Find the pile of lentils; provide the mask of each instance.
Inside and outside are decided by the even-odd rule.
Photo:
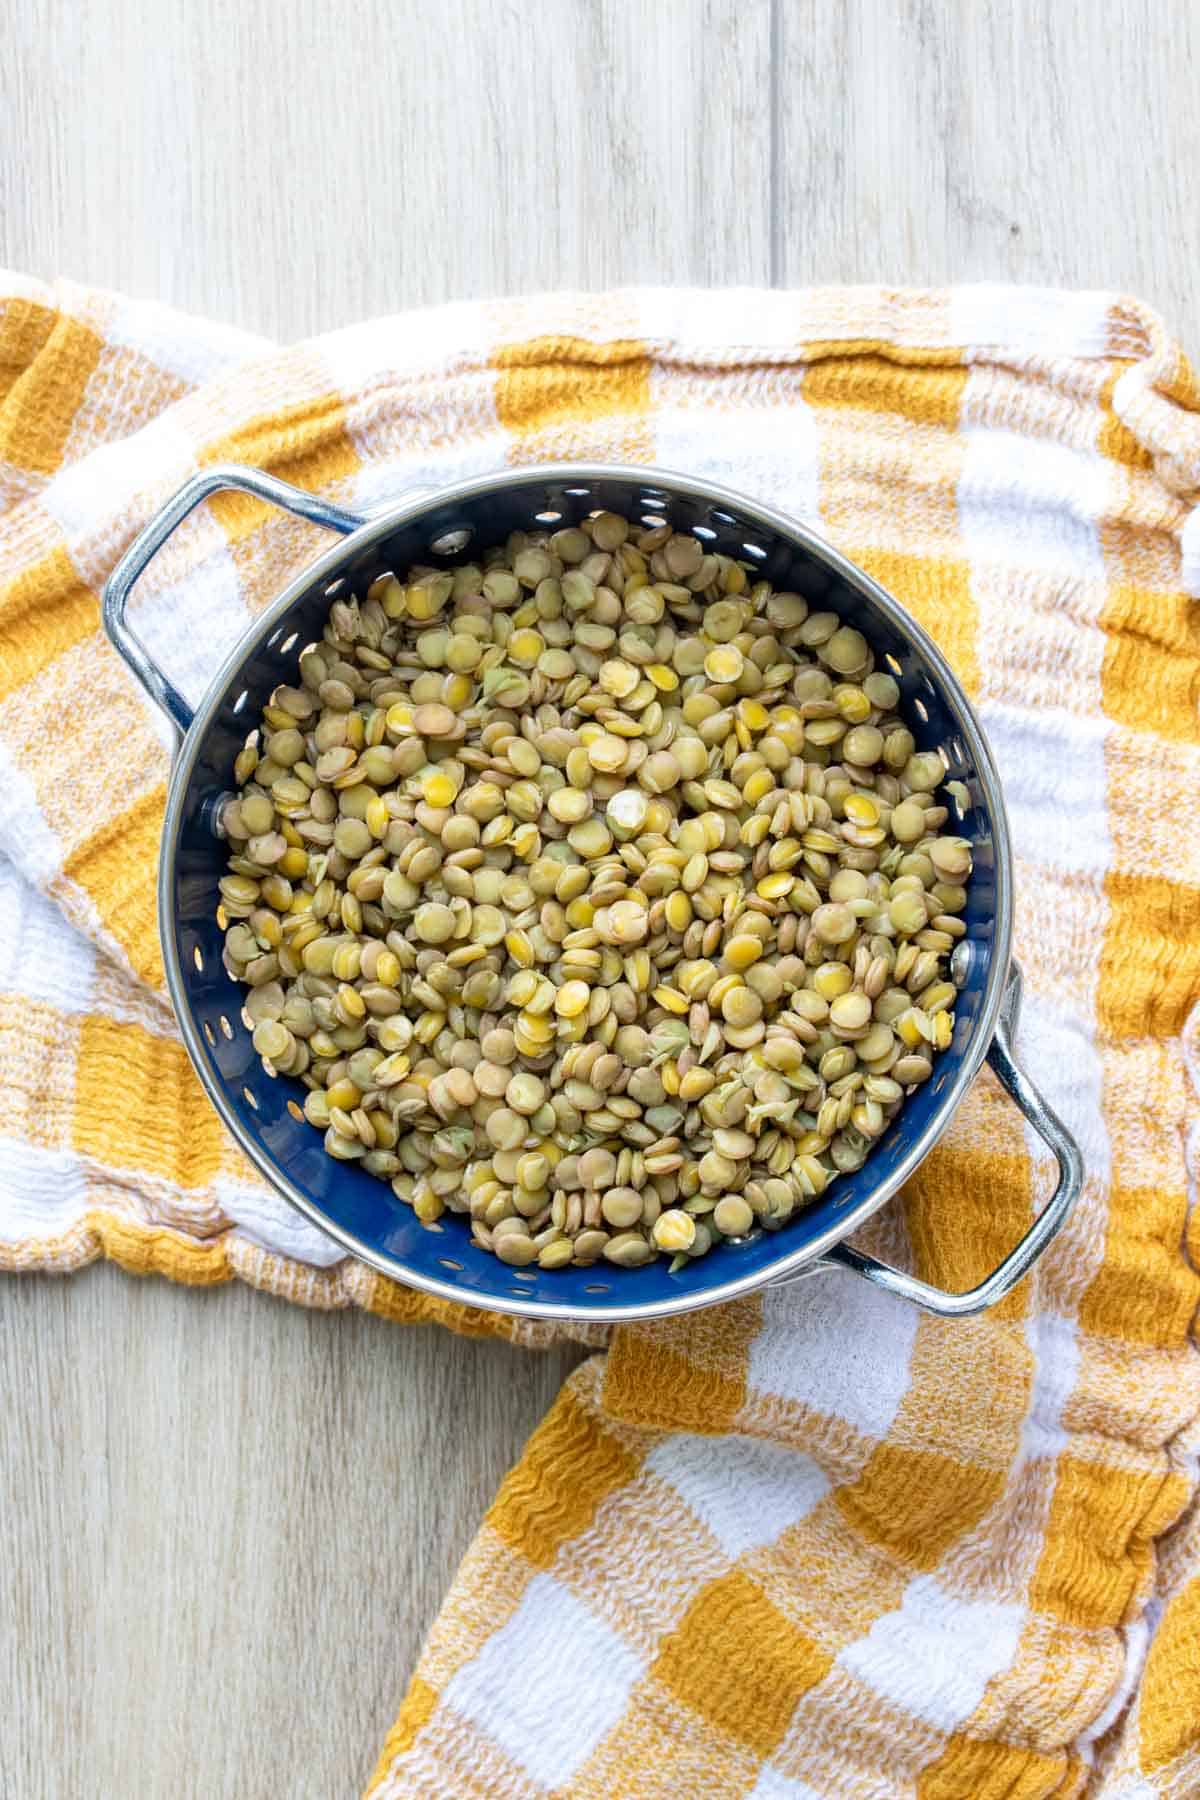
[[[962,934],[971,846],[947,832],[942,754],[920,749],[897,710],[900,689],[858,630],[689,536],[603,512],[554,533],[518,532],[473,563],[380,576],[362,597],[335,599],[321,640],[299,656],[299,685],[278,687],[236,763],[237,792],[222,815],[231,855],[219,892],[227,971],[248,988],[243,1016],[268,1070],[304,1083],[304,1112],[333,1158],[360,1163],[429,1226],[445,1211],[468,1215],[473,1240],[511,1266],[642,1265],[665,1253],[676,1270],[717,1244],[781,1226],[841,1173],[857,1170],[952,1035],[956,995],[948,956]]]

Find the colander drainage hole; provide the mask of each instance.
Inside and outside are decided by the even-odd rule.
[[[453,1272],[463,1272],[464,1266],[463,1264],[451,1258],[441,1256],[438,1260],[441,1266]]]
[[[194,966],[198,972],[203,972],[205,965],[205,960],[201,949],[198,945],[194,946],[192,954]]]
[[[590,1294],[605,1294],[610,1292],[611,1290],[608,1284],[598,1284],[595,1283],[586,1285],[584,1291]]]
[[[466,526],[447,531],[432,540],[429,546],[431,553],[440,556],[451,556],[459,553],[465,549],[473,537],[473,528]]]
[[[211,1027],[207,1020],[202,1023],[202,1028],[207,1042],[211,1048],[215,1047],[215,1036]]]
[[[884,660],[891,671],[896,677],[900,677],[902,673],[902,666],[897,658],[890,653],[885,655]]]
[[[234,1036],[233,1028],[229,1020],[226,1015],[221,1014],[218,1021],[222,1032],[227,1040],[232,1041]]]
[[[257,1098],[247,1086],[243,1086],[242,1093],[243,1097],[252,1110],[258,1112],[259,1104]]]
[[[292,1118],[297,1122],[304,1122],[305,1116],[301,1107],[293,1100],[287,1101],[287,1110]]]

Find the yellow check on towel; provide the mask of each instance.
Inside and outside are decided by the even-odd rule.
[[[1192,1210],[1200,1158],[1200,387],[1154,314],[1114,295],[1017,289],[632,292],[449,307],[358,326],[286,351],[146,304],[0,276],[0,1175],[0,1267],[72,1270],[101,1255],[194,1284],[238,1278],[294,1299],[545,1344],[555,1332],[410,1294],[356,1263],[283,1205],[232,1147],[194,1080],[164,995],[154,912],[154,869],[170,752],[161,725],[100,633],[98,594],[117,557],[151,514],[198,466],[247,460],[354,507],[506,464],[575,458],[661,465],[735,486],[806,520],[891,589],[938,640],[979,711],[1005,784],[1016,857],[1016,948],[1026,976],[1023,1052],[1039,1085],[1082,1142],[1089,1178],[1070,1224],[1030,1280],[983,1318],[943,1322],[839,1273],[682,1321],[584,1334],[601,1352],[573,1376],[491,1508],[435,1625],[371,1784],[373,1795],[451,1800],[886,1797],[1005,1800],[1088,1793],[1123,1800],[1200,1794],[1199,1224]],[[986,1074],[914,1181],[863,1236],[868,1247],[948,1288],[972,1285],[1015,1243],[1050,1187],[1053,1171]],[[243,628],[323,541],[317,531],[230,494],[190,518],[140,584],[130,617],[178,687],[195,701]]]

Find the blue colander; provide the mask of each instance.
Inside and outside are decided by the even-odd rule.
[[[1012,859],[1001,789],[987,744],[961,688],[934,643],[883,588],[801,524],[709,483],[651,469],[570,465],[510,470],[405,499],[365,519],[250,468],[214,467],[186,484],[135,540],[104,589],[104,625],[114,646],[181,735],[166,806],[158,880],[160,930],[168,985],[186,1046],[205,1090],[242,1149],[288,1201],[355,1255],[403,1284],[470,1305],[529,1316],[601,1323],[665,1316],[731,1299],[767,1285],[842,1266],[939,1314],[962,1317],[994,1303],[1024,1275],[1063,1223],[1081,1188],[1079,1148],[1014,1062],[1013,1035],[1020,994],[1019,974],[1011,963]],[[218,887],[227,853],[216,826],[237,753],[275,686],[294,680],[299,652],[320,635],[332,600],[412,561],[451,563],[468,549],[502,541],[511,530],[573,524],[600,507],[695,534],[715,551],[752,562],[777,587],[801,593],[862,631],[901,686],[903,710],[920,747],[942,751],[960,833],[973,844],[975,870],[952,970],[960,989],[953,1041],[859,1170],[841,1178],[782,1229],[716,1248],[672,1274],[664,1258],[641,1268],[512,1269],[472,1243],[465,1220],[450,1213],[424,1227],[384,1182],[324,1153],[321,1134],[303,1120],[301,1084],[265,1071],[241,1017],[242,994],[223,968]],[[985,1058],[1060,1163],[1056,1192],[1020,1243],[984,1281],[966,1294],[947,1294],[851,1248],[844,1241],[898,1190],[941,1135]],[[124,619],[129,593],[141,570],[193,507],[224,489],[240,490],[328,528],[338,541],[284,590],[228,657],[193,713]]]

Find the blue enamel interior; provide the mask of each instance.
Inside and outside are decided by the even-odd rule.
[[[379,544],[366,548],[335,583],[319,579],[242,666],[221,700],[191,773],[182,807],[175,873],[173,930],[187,998],[225,1104],[276,1167],[330,1220],[368,1252],[392,1261],[401,1280],[406,1270],[455,1286],[468,1303],[528,1301],[587,1306],[599,1319],[614,1306],[663,1303],[769,1266],[814,1239],[863,1203],[938,1112],[981,1010],[992,956],[995,872],[992,826],[969,747],[925,660],[866,597],[806,547],[649,477],[640,490],[615,481],[536,482],[432,509]],[[665,1258],[640,1269],[512,1270],[472,1244],[463,1219],[446,1213],[437,1228],[423,1227],[383,1182],[324,1154],[321,1134],[288,1110],[303,1100],[302,1084],[265,1073],[241,1018],[241,992],[221,965],[222,935],[215,916],[226,848],[210,829],[214,801],[231,788],[233,762],[274,687],[295,680],[298,654],[319,635],[332,598],[347,586],[360,591],[381,571],[434,560],[429,546],[447,532],[468,530],[472,541],[447,563],[503,539],[511,529],[532,528],[538,514],[557,514],[572,523],[600,506],[698,533],[719,552],[753,560],[776,586],[805,593],[815,608],[834,610],[865,633],[902,685],[902,709],[919,745],[944,749],[951,777],[965,783],[972,801],[956,828],[974,843],[975,868],[966,916],[971,957],[956,1014],[955,1041],[860,1171],[843,1178],[780,1232],[760,1234],[748,1244],[720,1247],[673,1275]]]

